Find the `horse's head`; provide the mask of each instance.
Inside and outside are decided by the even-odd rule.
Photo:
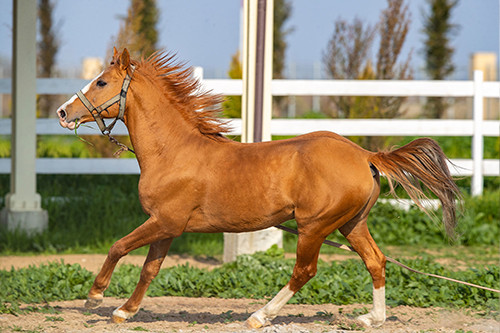
[[[102,118],[122,118],[125,105],[125,97],[130,81],[130,72],[133,67],[130,60],[129,52],[125,49],[119,54],[115,47],[113,59],[108,68],[107,68],[79,92],[58,108],[57,112],[61,126],[73,130],[77,124],[83,123],[95,120],[103,132],[108,129],[101,127]]]

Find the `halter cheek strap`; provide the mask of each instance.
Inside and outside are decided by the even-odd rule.
[[[105,134],[110,133],[112,128],[113,128],[117,118],[123,119],[119,114],[115,120],[108,126],[106,126],[102,117],[101,118],[101,113],[104,111],[108,112],[108,108],[116,103],[120,100],[119,95],[117,95],[111,99],[97,107],[94,107],[92,104],[83,93],[82,91],[77,91],[76,95],[88,110],[90,112],[102,133]]]
[[[126,104],[126,99],[127,93],[135,67],[134,65],[130,65],[131,70],[129,75],[128,71],[124,80],[120,93],[102,104],[96,107],[92,104],[81,90],[76,93],[77,96],[93,117],[103,135],[108,136],[109,140],[119,146],[121,147],[115,154],[119,154],[124,151],[129,151],[135,154],[135,153],[132,149],[121,143],[111,136],[111,131],[119,119],[124,121],[124,116]],[[107,127],[101,115],[105,110],[109,114],[108,108],[116,103],[119,103],[119,111],[117,116]]]
[[[103,135],[109,135],[114,126],[119,119],[124,121],[124,116],[126,104],[126,97],[127,93],[132,77],[135,67],[134,65],[131,65],[131,73],[127,73],[122,85],[120,93],[116,95],[112,98],[100,105],[96,107],[92,104],[81,90],[76,93],[77,96],[93,117]],[[115,104],[115,103],[119,103],[119,112],[116,118],[107,126],[106,125],[101,115],[101,113],[105,111],[109,113],[108,108]]]

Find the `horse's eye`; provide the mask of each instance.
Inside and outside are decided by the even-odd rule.
[[[102,80],[98,80],[96,84],[98,87],[103,87],[107,85],[107,84],[106,82]]]

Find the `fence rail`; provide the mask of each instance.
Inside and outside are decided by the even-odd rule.
[[[500,98],[500,82],[483,82],[482,72],[475,72],[474,81],[421,81],[339,80],[273,80],[271,89],[274,96],[429,96],[456,97],[473,97],[473,119],[466,120],[362,119],[272,119],[271,124],[271,134],[276,135],[289,136],[302,134],[318,130],[333,131],[343,135],[396,136],[472,136],[472,159],[456,159],[451,161],[459,168],[451,168],[452,174],[464,176],[473,176],[472,193],[477,194],[482,193],[483,176],[500,176],[500,164],[498,160],[483,160],[484,136],[500,137],[500,121],[483,120],[483,98]],[[77,174],[139,174],[139,168],[135,159],[90,158],[86,159],[56,158],[37,158],[36,173]],[[73,94],[88,82],[80,79],[37,79],[37,93],[42,94]],[[242,95],[242,80],[222,80],[201,80],[205,88],[224,95]],[[56,119],[38,119],[36,129],[38,135],[73,135],[71,131],[61,128]],[[11,119],[0,119],[0,135],[9,135],[11,131]],[[229,121],[232,128],[231,135],[241,135],[241,119],[234,119]],[[0,94],[10,94],[11,81],[7,79],[0,79]],[[9,173],[11,164],[9,158],[2,158],[0,162],[0,173]],[[122,124],[118,124],[113,131],[116,135],[128,135],[127,128]],[[78,134],[100,134],[97,129],[81,127]]]

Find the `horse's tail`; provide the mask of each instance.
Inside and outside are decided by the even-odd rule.
[[[390,187],[390,191],[392,195],[396,196],[393,184],[393,180],[401,185],[421,210],[430,215],[426,207],[422,204],[422,200],[429,200],[428,196],[420,186],[420,182],[437,196],[441,202],[443,213],[443,221],[446,231],[449,236],[453,236],[456,223],[456,198],[461,200],[461,193],[450,174],[447,164],[447,158],[438,144],[433,140],[429,138],[420,138],[398,149],[391,151],[385,151],[374,153],[368,160],[381,172],[387,177]]]

